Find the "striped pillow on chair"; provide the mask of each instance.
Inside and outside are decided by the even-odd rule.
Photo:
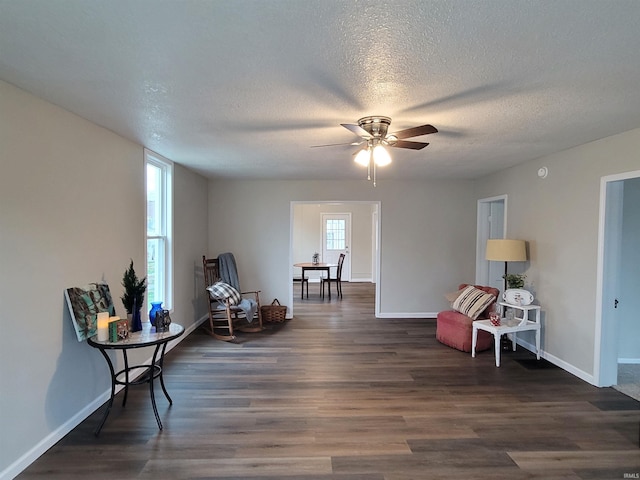
[[[495,296],[482,291],[472,286],[467,286],[454,301],[452,304],[453,309],[463,314],[468,316],[474,320],[478,318],[481,313],[493,302],[497,299]]]
[[[230,285],[224,282],[219,281],[206,288],[208,289],[212,298],[220,302],[224,302],[228,297],[230,305],[238,305],[242,298],[240,293],[237,289]]]

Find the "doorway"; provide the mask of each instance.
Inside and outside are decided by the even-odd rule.
[[[600,214],[598,252],[598,270],[596,302],[596,322],[594,364],[594,376],[595,384],[602,387],[618,385],[622,382],[640,383],[640,346],[636,340],[640,334],[640,322],[637,314],[640,304],[638,293],[640,289],[640,253],[638,247],[640,243],[640,213],[637,208],[640,201],[640,171],[616,175],[601,178],[600,201]],[[630,376],[626,379],[621,379],[622,374]]]
[[[506,234],[506,217],[507,195],[502,195],[494,197],[478,200],[477,217],[476,265],[476,284],[494,287],[501,291],[503,290],[503,270],[500,262],[490,262],[485,259],[486,244],[488,239],[498,239],[505,238]]]
[[[290,205],[290,287],[288,303],[293,308],[293,277],[300,274],[300,270],[292,266],[296,263],[310,262],[314,253],[323,253],[323,240],[326,236],[322,234],[323,221],[322,215],[350,214],[352,228],[345,226],[350,235],[349,243],[345,242],[345,247],[349,247],[349,282],[375,283],[375,315],[378,316],[380,311],[379,275],[380,269],[380,213],[381,203],[377,201],[346,201],[342,202],[292,201]],[[319,278],[311,278],[311,271],[308,276],[313,283],[319,282]],[[343,265],[343,280],[347,282],[344,270]],[[313,290],[313,286],[310,290],[310,297]]]

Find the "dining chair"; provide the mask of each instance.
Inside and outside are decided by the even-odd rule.
[[[324,287],[325,283],[329,283],[328,288],[331,288],[330,282],[335,282],[336,286],[337,294],[339,298],[342,298],[342,283],[341,279],[344,260],[346,255],[342,253],[339,256],[337,267],[336,277],[328,279],[329,278],[321,278],[321,291],[323,299],[324,297]]]
[[[300,282],[302,290],[301,294],[304,295],[305,289],[305,284],[306,286],[306,297],[308,300],[308,277],[297,276],[293,276],[293,283]]]

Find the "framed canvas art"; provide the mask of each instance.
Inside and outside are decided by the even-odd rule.
[[[108,285],[103,283],[92,283],[84,287],[74,287],[65,289],[65,296],[76,333],[79,342],[83,341],[97,333],[97,314],[100,312],[109,312],[109,316],[115,316],[115,310]]]

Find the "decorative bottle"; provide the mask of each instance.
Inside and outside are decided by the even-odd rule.
[[[142,330],[141,317],[140,309],[137,305],[136,299],[134,299],[132,311],[132,318],[130,328],[130,332],[136,332]]]

